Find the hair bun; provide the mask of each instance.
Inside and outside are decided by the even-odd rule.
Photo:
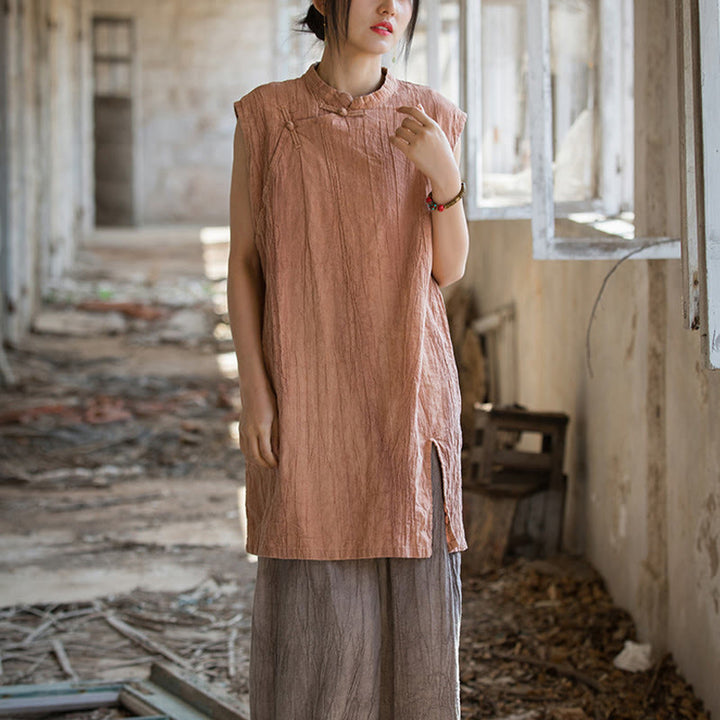
[[[324,23],[325,18],[322,13],[319,12],[312,2],[304,18],[301,18],[298,23],[301,29],[307,28],[310,32],[314,33],[317,38],[324,41],[325,40]]]

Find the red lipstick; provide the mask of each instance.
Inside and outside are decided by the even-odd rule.
[[[379,34],[385,35],[392,34],[393,30],[391,23],[383,21],[375,25],[370,28],[371,29]]]

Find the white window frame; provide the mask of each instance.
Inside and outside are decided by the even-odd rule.
[[[631,252],[634,259],[661,258],[680,258],[680,238],[660,237],[644,237],[628,239],[611,235],[605,240],[597,237],[577,238],[555,237],[555,204],[553,198],[552,139],[552,109],[550,85],[550,67],[549,0],[530,0],[527,5],[529,68],[529,108],[531,115],[531,150],[533,213],[532,219],[533,255],[536,259],[609,259],[622,258]],[[618,66],[612,59],[613,54],[610,39],[614,34],[605,30],[622,26],[622,0],[599,0],[602,45],[603,107],[609,99],[610,113],[616,106]],[[603,166],[614,165],[612,160],[619,155],[617,145],[613,141],[613,133],[607,130],[613,123],[603,120],[603,160]],[[610,186],[612,180],[604,170],[603,190]]]
[[[687,255],[694,255],[690,260],[688,282],[694,285],[693,271],[699,283],[699,306],[701,339],[706,368],[720,369],[720,202],[720,124],[717,119],[720,112],[720,0],[698,0],[702,125],[703,165],[702,171],[704,190],[702,197],[704,202],[704,223],[701,222],[695,247],[689,247]],[[688,0],[683,0],[683,5],[692,6]],[[699,216],[690,216],[692,222]]]
[[[587,210],[594,210],[611,215],[619,210],[621,199],[621,162],[627,142],[617,118],[621,116],[624,89],[621,68],[622,50],[629,51],[628,38],[617,34],[617,27],[628,27],[623,21],[623,0],[600,0],[601,36],[612,41],[601,43],[601,92],[602,123],[601,200],[555,203],[553,197],[552,140],[552,109],[550,83],[550,23],[549,0],[526,0],[529,56],[528,97],[531,122],[531,152],[532,200],[530,204],[511,207],[491,208],[478,206],[474,195],[468,201],[468,220],[530,218],[532,223],[533,255],[536,259],[619,259],[634,250],[633,258],[680,258],[680,240],[673,238],[626,238],[616,235],[564,238],[555,236],[555,210],[560,209],[563,213]],[[467,143],[468,158],[474,158],[480,149],[482,106],[477,71],[480,66],[480,49],[482,0],[463,0],[466,18],[464,40],[466,58],[464,83],[464,102],[469,114],[478,119],[468,124]],[[476,171],[478,164],[473,161],[465,163],[469,186],[476,187],[480,179]],[[666,244],[643,247],[659,241]],[[613,32],[604,32],[604,28],[613,28]]]
[[[703,191],[702,125],[700,98],[700,73],[698,48],[699,38],[697,0],[679,0],[676,6],[676,22],[681,40],[678,44],[679,92],[679,121],[682,255],[684,301],[683,306],[684,324],[686,328],[697,329],[701,326],[701,277],[700,266],[701,221],[704,204],[702,198]]]

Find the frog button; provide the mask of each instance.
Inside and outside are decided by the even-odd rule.
[[[338,109],[338,113],[342,116],[346,116],[348,113],[348,112],[347,108],[343,107],[342,107]]]
[[[288,130],[292,130],[295,128],[295,124],[292,120],[288,120],[287,122],[286,120],[285,126]]]

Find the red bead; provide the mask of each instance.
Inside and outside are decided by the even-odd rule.
[[[437,206],[438,211],[442,211],[444,210],[444,206],[445,205],[441,204]]]

